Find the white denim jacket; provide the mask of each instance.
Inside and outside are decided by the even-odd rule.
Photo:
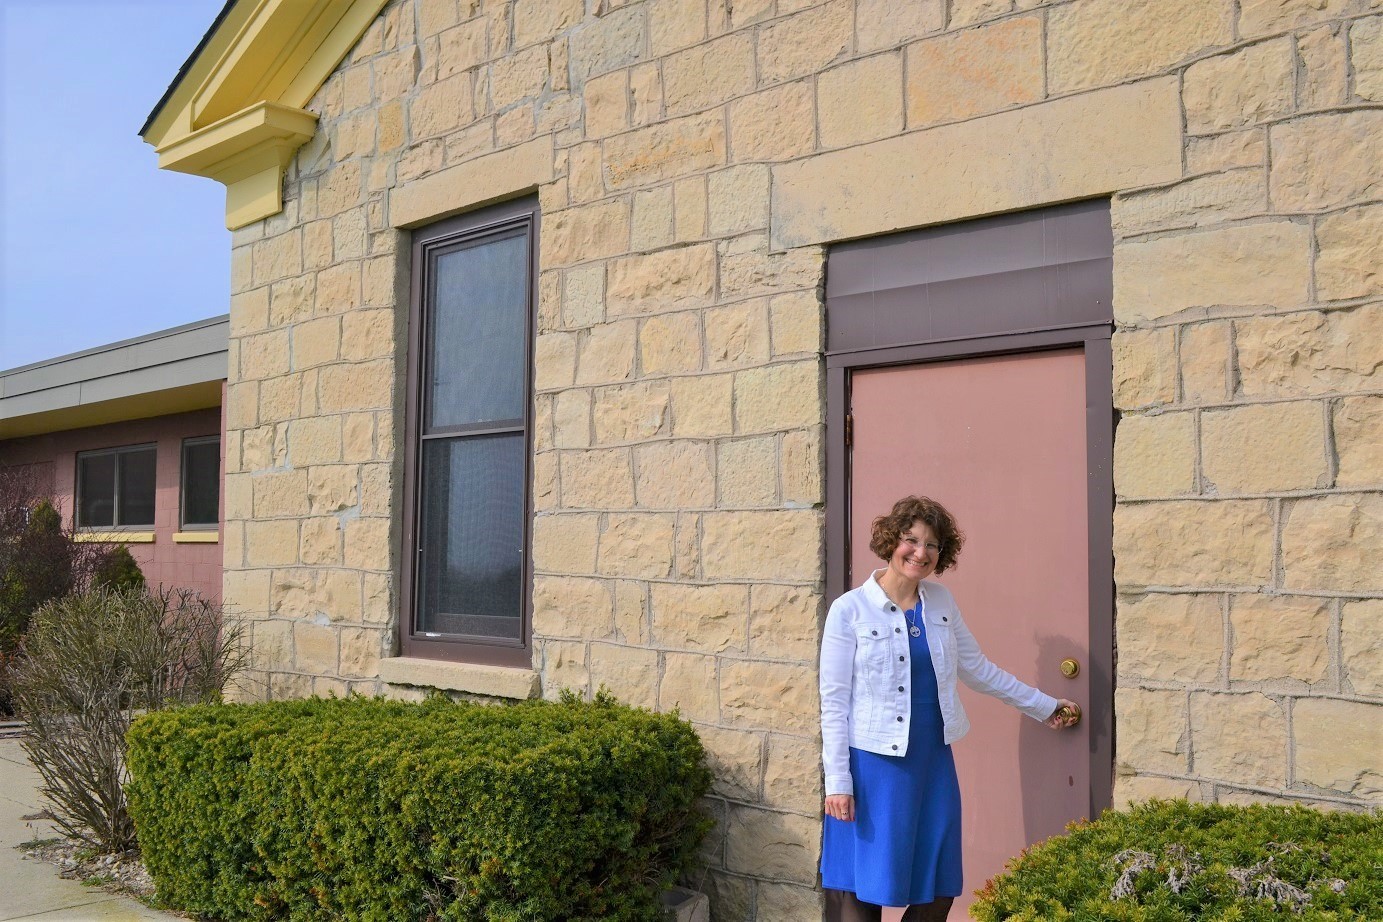
[[[849,748],[902,757],[906,754],[909,735],[911,696],[911,669],[906,619],[903,610],[893,603],[876,580],[879,570],[861,586],[844,594],[832,604],[825,624],[819,674],[826,795],[854,794],[849,764]],[[946,745],[961,739],[970,727],[955,688],[957,677],[975,690],[1002,700],[1037,720],[1045,720],[1057,709],[1057,700],[1025,684],[986,659],[965,623],[948,588],[926,579],[919,584],[925,630],[938,688]]]

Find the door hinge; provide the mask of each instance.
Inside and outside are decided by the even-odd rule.
[[[847,414],[845,421],[845,443],[846,447],[852,447],[854,434],[854,418],[852,414]]]

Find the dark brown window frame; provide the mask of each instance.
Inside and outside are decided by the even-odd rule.
[[[218,511],[217,520],[209,522],[192,523],[187,520],[188,467],[187,460],[187,450],[189,446],[212,444],[216,444],[218,457],[216,477],[217,499],[217,508],[220,509],[220,489],[222,481],[220,444],[221,440],[220,434],[185,438],[180,443],[179,498],[179,528],[184,531],[217,531],[220,526]]]
[[[158,454],[156,441],[108,448],[80,451],[75,454],[73,513],[75,526],[78,531],[90,532],[147,531],[155,527],[157,522],[157,472]],[[154,456],[155,490],[154,520],[148,523],[120,523],[121,502],[119,486],[120,482],[120,455],[152,450]],[[112,455],[116,457],[116,465],[112,498],[112,525],[89,525],[82,522],[81,502],[83,494],[82,460],[102,455]]]
[[[404,656],[512,667],[531,667],[531,591],[533,580],[531,546],[533,510],[532,481],[534,372],[533,357],[537,315],[539,216],[537,197],[526,197],[450,218],[413,231],[411,250],[411,279],[405,409],[402,553],[399,632],[401,650]],[[429,266],[434,252],[464,242],[502,234],[523,228],[528,240],[528,289],[524,352],[524,495],[519,638],[515,641],[457,635],[427,636],[417,630],[420,508],[424,498],[420,477],[422,389],[427,378],[427,314],[424,298],[433,277]]]
[[[1086,373],[1087,486],[1090,624],[1090,702],[1084,718],[1090,729],[1090,817],[1113,804],[1114,578],[1112,549],[1114,497],[1112,470],[1115,424],[1112,365],[1112,240],[1108,200],[1092,200],[835,245],[827,255],[826,464],[827,595],[833,599],[847,591],[850,560],[849,507],[850,459],[846,439],[852,373],[882,367],[1078,347],[1084,349]],[[986,247],[1002,247],[1018,233],[1042,235],[1044,258],[1022,268],[980,266],[972,277],[947,271],[945,281],[905,286],[867,258],[842,272],[839,254],[895,247],[910,255],[928,243],[960,231],[980,264]],[[1080,258],[1063,257],[1059,239],[1064,232],[1079,238]],[[984,310],[957,310],[967,305],[983,304]]]

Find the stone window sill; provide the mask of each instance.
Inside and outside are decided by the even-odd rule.
[[[155,543],[155,532],[151,531],[82,531],[74,534],[73,541],[79,543],[109,543],[132,544]]]
[[[536,698],[539,693],[539,677],[535,670],[443,661],[411,657],[395,657],[381,660],[379,664],[379,676],[385,683],[460,692],[493,697],[517,699]]]
[[[176,543],[197,543],[214,544],[219,542],[219,535],[217,531],[212,530],[208,531],[181,531],[173,533],[172,540]]]

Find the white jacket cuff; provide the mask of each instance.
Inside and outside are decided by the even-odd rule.
[[[1034,689],[1036,700],[1032,705],[1022,709],[1027,716],[1039,721],[1046,721],[1054,712],[1058,706],[1058,700],[1038,690]]]
[[[825,780],[825,796],[842,795],[848,795],[853,796],[853,779],[849,773],[842,775],[826,775]]]

